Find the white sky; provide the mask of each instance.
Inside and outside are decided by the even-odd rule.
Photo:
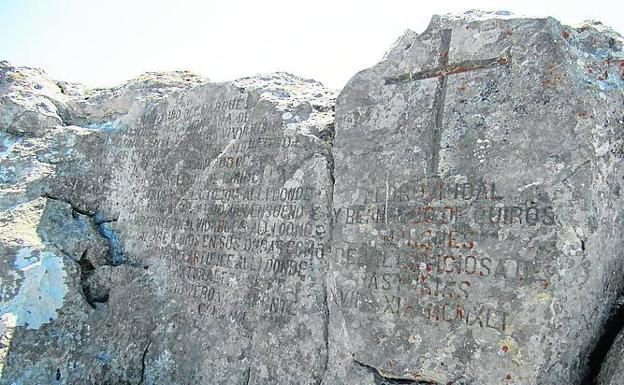
[[[544,0],[506,1],[474,0],[458,1],[442,0],[426,1],[341,1],[337,0],[279,1],[252,1],[230,0],[189,2],[152,0],[148,1],[116,0],[97,1],[79,0],[52,1],[18,0],[0,0],[0,59],[15,64],[44,68],[54,79],[80,82],[90,86],[113,86],[147,71],[188,69],[218,81],[274,71],[287,71],[301,76],[318,80],[330,87],[339,89],[358,71],[376,63],[404,30],[410,28],[420,33],[425,29],[432,14],[464,11],[469,9],[506,10],[522,15],[553,16],[567,24],[576,24],[588,19],[598,20],[624,33],[624,6],[621,0],[588,0],[550,1]]]

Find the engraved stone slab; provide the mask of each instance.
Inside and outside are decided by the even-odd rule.
[[[328,287],[331,319],[332,371],[338,380],[326,384],[380,383],[384,381],[445,384],[575,384],[583,374],[586,358],[621,284],[622,261],[619,245],[622,235],[622,119],[621,40],[595,25],[572,30],[551,19],[512,19],[498,15],[474,13],[456,17],[435,17],[424,34],[406,33],[380,63],[353,76],[337,100],[336,118],[333,252]]]
[[[333,94],[318,83],[283,74],[244,79],[228,83],[210,83],[182,74],[173,81],[152,76],[113,90],[96,91],[73,100],[66,112],[65,120],[90,132],[75,140],[74,156],[55,167],[56,175],[41,192],[48,201],[40,233],[75,257],[75,270],[67,273],[83,289],[83,301],[66,308],[45,330],[34,330],[11,340],[11,352],[4,367],[5,379],[23,378],[34,384],[64,383],[219,384],[307,384],[319,382],[327,364],[327,308],[324,282],[331,237],[330,211],[332,194],[331,157],[328,145],[333,135]],[[49,332],[72,338],[57,337],[48,349],[63,352],[64,358],[26,362],[35,341],[49,338]],[[107,243],[99,249],[86,243],[95,227]],[[76,228],[76,236],[61,231]]]
[[[260,384],[307,384],[320,377],[326,362],[326,310],[324,284],[330,227],[328,211],[332,192],[326,145],[319,137],[327,122],[305,96],[288,98],[286,103],[271,97],[271,90],[260,89],[261,81],[250,79],[234,84],[208,84],[171,96],[132,119],[127,130],[121,129],[109,137],[108,158],[100,175],[109,177],[105,205],[117,218],[115,229],[124,241],[124,259],[149,269],[155,296],[163,317],[151,333],[146,351],[144,381],[148,384],[179,383]],[[303,87],[302,81],[286,76],[275,80],[284,92]],[[320,93],[329,101],[328,93],[314,83]],[[119,295],[130,288],[118,287]]]

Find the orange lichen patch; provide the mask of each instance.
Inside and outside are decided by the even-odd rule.
[[[546,79],[543,79],[541,83],[543,87],[553,86],[559,83],[563,80],[564,76],[562,74],[556,73],[558,74],[551,75],[551,77]]]

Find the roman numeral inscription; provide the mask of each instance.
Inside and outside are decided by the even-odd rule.
[[[438,175],[440,143],[443,121],[444,106],[447,84],[447,76],[482,69],[492,68],[509,65],[511,61],[510,56],[503,56],[491,58],[474,60],[468,60],[456,63],[449,64],[449,57],[452,29],[443,29],[441,32],[441,44],[437,67],[416,72],[410,72],[393,77],[385,78],[385,85],[395,85],[409,82],[434,78],[439,79],[434,98],[435,117],[433,126],[432,145],[433,152],[429,163],[428,170],[431,175]]]

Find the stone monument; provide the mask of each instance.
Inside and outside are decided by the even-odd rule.
[[[622,104],[621,41],[600,32],[600,25],[571,29],[551,19],[493,18],[476,13],[468,17],[434,17],[424,34],[406,33],[379,64],[352,77],[337,99],[336,113],[334,214],[335,224],[329,282],[332,343],[335,339],[338,384],[371,383],[370,377],[438,384],[556,384],[579,383],[587,356],[621,286],[622,258],[617,245],[622,236]],[[356,383],[349,374],[359,367],[372,373]]]
[[[407,31],[377,65],[356,74],[339,94],[316,83],[283,72],[218,83],[187,72],[150,73],[111,89],[87,89],[81,85],[51,80],[43,71],[0,63],[0,356],[0,384],[140,384],[343,385],[405,384],[542,385],[581,384],[590,374],[589,364],[623,288],[624,261],[619,250],[623,232],[624,62],[621,36],[597,22],[571,28],[551,18],[525,18],[474,11],[459,15],[435,16],[423,34]],[[612,357],[599,378],[608,385],[616,365]]]

